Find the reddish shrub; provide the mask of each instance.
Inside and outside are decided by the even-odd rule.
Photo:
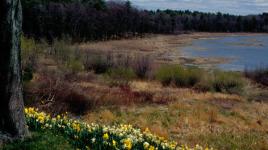
[[[67,81],[66,81],[62,75],[56,74],[52,72],[48,73],[49,72],[41,74],[40,75],[33,84],[28,86],[28,88],[26,88],[26,95],[27,99],[32,99],[32,101],[28,101],[27,105],[33,105],[43,110],[46,110],[52,113],[59,113],[70,112],[78,115],[81,114],[85,113],[87,110],[91,108],[91,103],[90,98],[82,94],[83,93],[79,88],[79,87],[73,85]]]

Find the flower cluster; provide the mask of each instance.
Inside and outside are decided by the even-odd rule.
[[[54,118],[42,112],[38,112],[38,110],[34,108],[25,108],[25,111],[27,124],[31,130],[36,130],[34,131],[43,130],[49,130],[57,134],[60,134],[69,138],[72,144],[76,147],[80,149],[94,149],[125,150],[176,150],[174,149],[183,150],[191,149],[184,146],[178,146],[176,142],[172,142],[165,139],[161,137],[151,134],[149,130],[142,131],[139,129],[134,128],[130,125],[123,125],[109,126],[94,124],[87,124],[76,120],[70,119],[66,115],[59,115]],[[197,145],[193,150],[203,150],[203,148]]]

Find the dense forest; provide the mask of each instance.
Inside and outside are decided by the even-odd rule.
[[[141,36],[147,33],[162,33],[167,34],[178,33],[186,31],[228,32],[268,32],[268,13],[265,13],[257,15],[239,16],[219,13],[205,13],[196,11],[192,12],[188,10],[184,11],[178,10],[158,10],[154,11],[144,10],[133,7],[130,1],[114,1],[92,0],[22,0],[24,21],[23,26],[24,35],[35,37],[36,39],[45,38],[49,40],[56,38],[61,38],[67,36],[76,41],[103,40],[114,39],[125,37]]]

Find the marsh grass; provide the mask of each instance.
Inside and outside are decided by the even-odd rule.
[[[246,82],[242,75],[240,73],[232,72],[227,72],[216,70],[215,70],[211,72],[200,69],[199,68],[185,67],[177,65],[164,65],[157,69],[155,74],[155,78],[161,82],[163,86],[175,85],[177,87],[186,87],[191,88],[202,91],[212,91],[225,93],[236,94],[241,94],[243,91],[246,84]]]
[[[246,83],[245,79],[243,79],[243,76],[239,73],[235,72],[231,72],[215,71],[213,75],[214,75],[214,78],[211,83],[214,90],[217,92],[240,94],[243,92],[244,87]]]
[[[187,68],[177,65],[164,65],[157,69],[157,70],[155,74],[155,78],[161,82],[164,86],[167,86],[173,84],[178,87],[191,87],[195,86],[198,82],[200,82],[202,77],[202,73],[200,69],[196,68]]]

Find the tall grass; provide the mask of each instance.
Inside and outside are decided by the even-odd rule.
[[[228,93],[233,93],[238,94],[242,92],[245,85],[245,81],[240,73],[232,72],[215,71],[214,74],[214,78],[211,83],[212,88],[217,92]]]
[[[133,80],[136,76],[135,72],[130,68],[126,68],[120,67],[122,68],[115,68],[109,69],[109,72],[108,70],[107,74],[110,80],[110,86],[111,86],[128,87],[130,84],[131,80]]]
[[[155,74],[155,78],[161,82],[163,86],[166,86],[173,85],[177,87],[184,87],[193,88],[202,91],[212,91],[225,93],[236,94],[241,94],[243,91],[245,85],[245,81],[240,73],[219,71],[215,70],[211,72],[196,68],[179,66],[180,65],[171,65],[165,66],[167,65],[163,66],[162,66],[157,70]]]
[[[196,85],[197,83],[201,81],[202,76],[202,72],[200,69],[194,68],[187,68],[177,65],[170,65],[166,66],[162,66],[157,70],[155,74],[155,78],[161,82],[164,86],[167,86],[173,84],[178,87],[192,87]]]

